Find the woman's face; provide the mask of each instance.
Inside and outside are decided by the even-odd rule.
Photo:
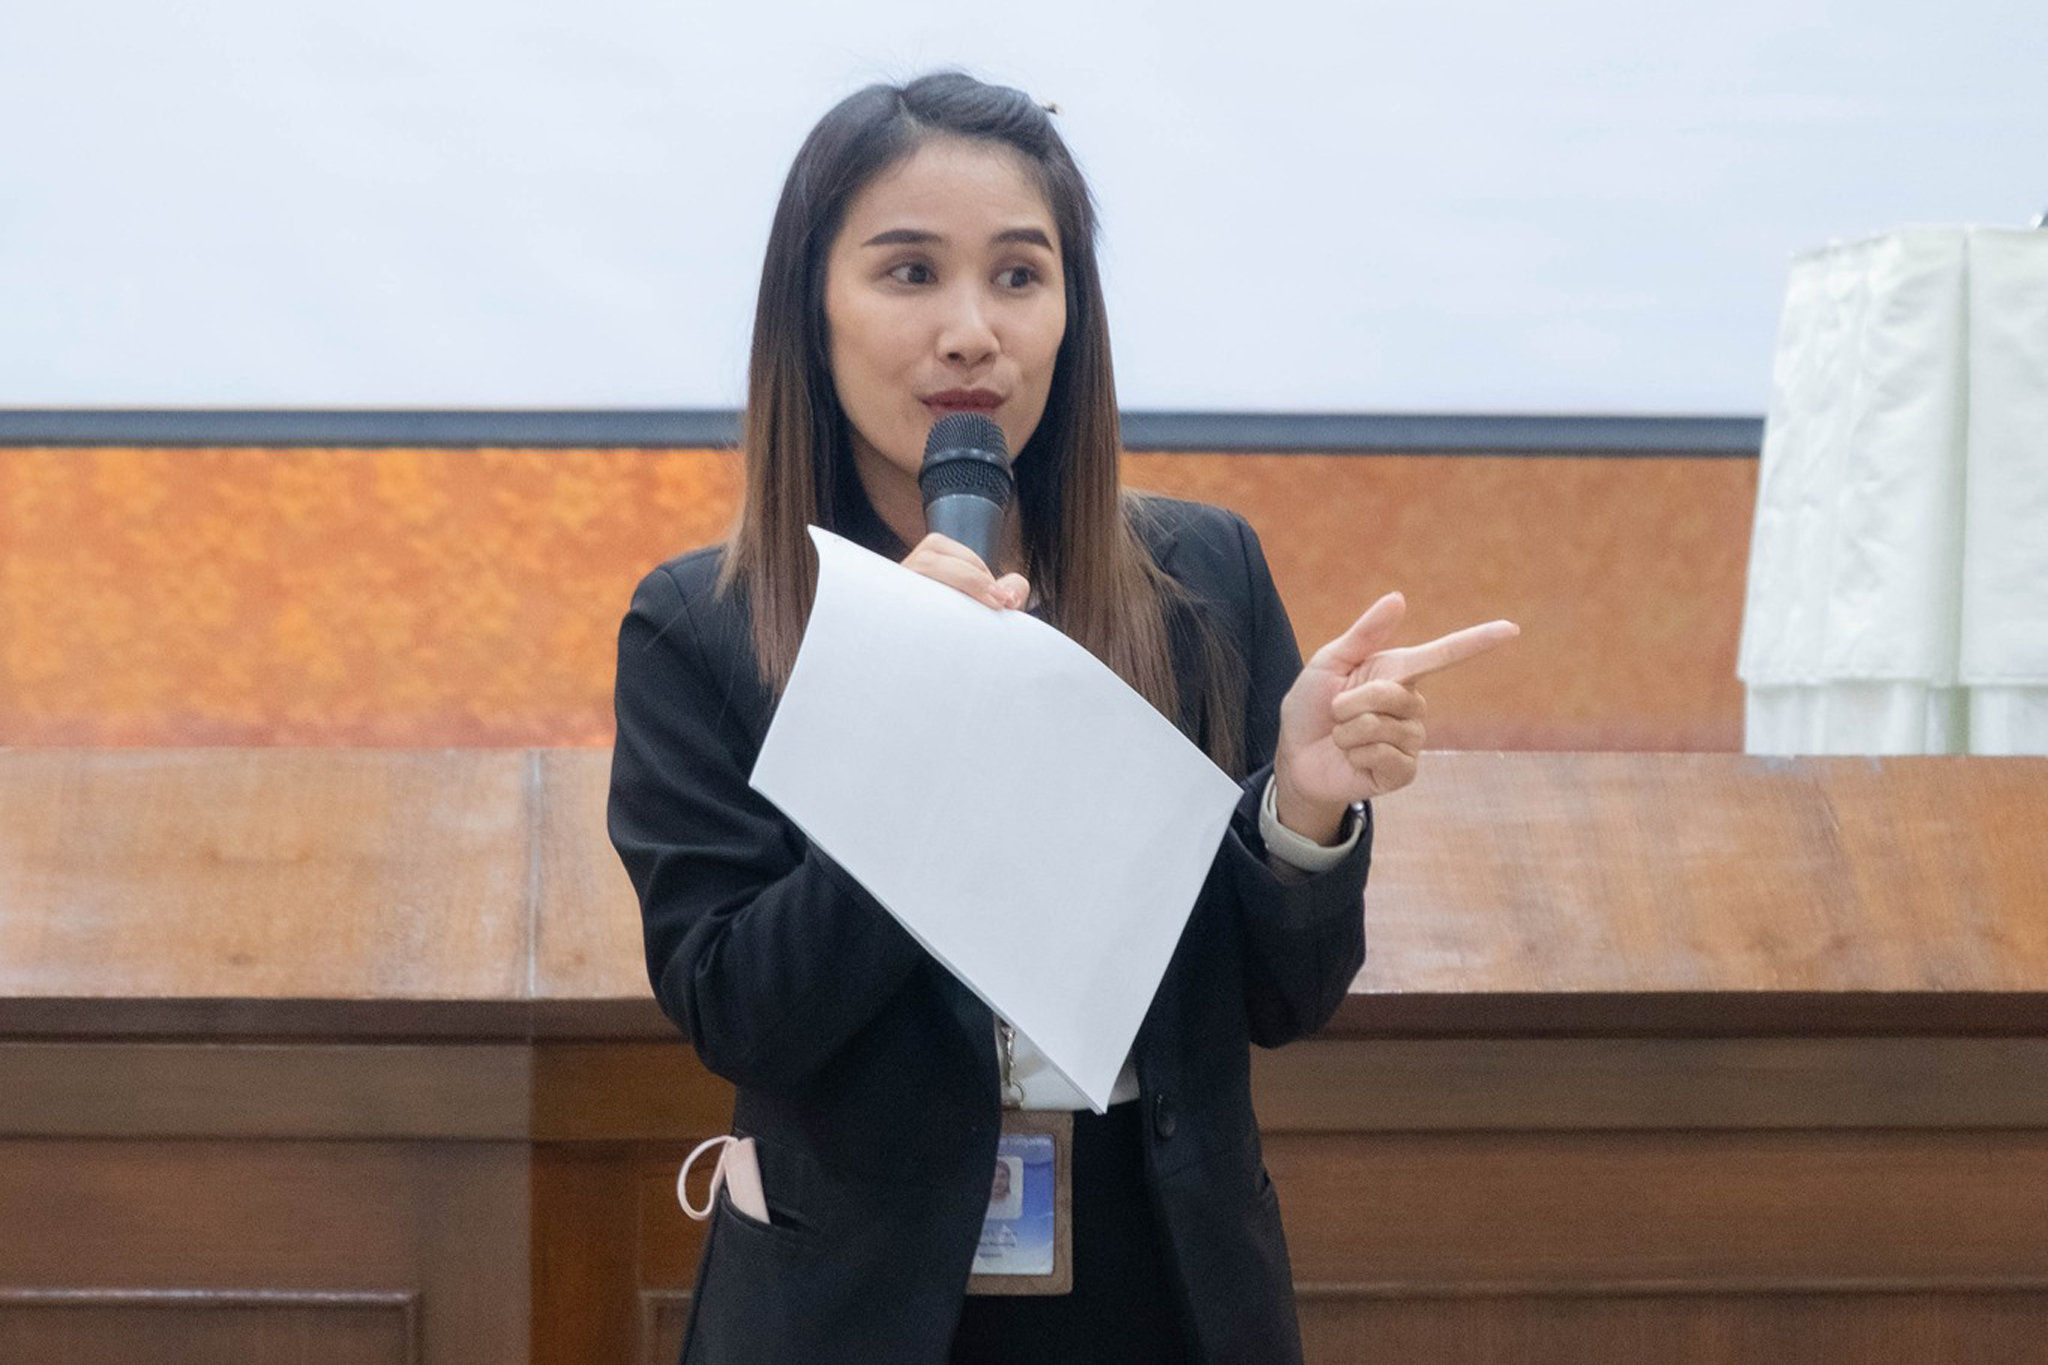
[[[998,424],[1012,453],[1022,450],[1044,413],[1066,317],[1062,256],[1054,218],[1023,156],[1002,144],[939,136],[875,178],[853,200],[828,256],[825,297],[832,375],[839,400],[849,419],[857,467],[871,495],[913,488],[930,428],[940,417],[962,411],[982,412]]]

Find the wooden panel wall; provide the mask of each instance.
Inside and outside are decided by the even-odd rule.
[[[1287,1221],[1310,1361],[1549,1365],[1644,1359],[1706,1365],[2038,1362],[2048,1332],[2048,1077],[2041,1040],[1486,1040],[1418,1046],[1338,1036],[1261,1057],[1256,1082],[1267,1156]],[[674,1170],[696,1138],[724,1130],[731,1094],[677,1042],[338,1047],[101,1042],[0,1044],[0,1077],[13,1101],[0,1121],[0,1360],[247,1361],[254,1365],[398,1365],[413,1361],[673,1361],[703,1233],[675,1205]],[[241,1101],[165,1106],[156,1097],[233,1072],[252,1078],[292,1066],[299,1084],[245,1087]],[[431,1083],[475,1052],[518,1052],[526,1065],[492,1066],[497,1094],[485,1105]],[[1600,1078],[1598,1085],[1547,1086],[1551,1074]]]
[[[1665,1365],[1767,1365],[1797,1361],[1835,1365],[2040,1365],[2040,1342],[2048,1338],[2048,1290],[1932,1286],[1871,1291],[1819,1285],[1806,1290],[1728,1288],[1661,1292],[1632,1289],[1592,1294],[1570,1291],[1505,1294],[1398,1294],[1349,1299],[1313,1293],[1301,1305],[1305,1350],[1312,1365],[1363,1365],[1383,1361],[1427,1361],[1437,1365],[1582,1365],[1590,1361],[1653,1360]]]
[[[416,1297],[405,1293],[229,1292],[134,1290],[0,1291],[0,1359],[12,1362],[93,1362],[97,1365],[207,1365],[228,1360],[260,1365],[289,1360],[294,1365],[415,1365],[420,1360]]]
[[[1655,1360],[1710,1365],[2041,1362],[2048,1320],[2048,846],[2034,834],[2048,789],[2048,760],[1461,754],[1385,807],[1369,909],[1375,957],[1325,1036],[1253,1058],[1266,1157],[1283,1203],[1314,1365],[1395,1360],[1477,1365]],[[673,1360],[702,1234],[675,1205],[674,1171],[691,1144],[727,1127],[732,1096],[656,1013],[645,984],[631,902],[602,832],[603,752],[0,751],[0,1360],[241,1361],[262,1365]],[[1387,1005],[1436,998],[1435,1030],[1384,1032]],[[1746,1001],[1804,1001],[1766,1031]],[[1585,1000],[1601,1011],[1590,1031],[1570,1022]]]
[[[1916,1047],[1848,1040],[1788,1062],[1781,1043],[1727,1040],[1709,1045],[1737,1073],[1779,1080],[1761,1095],[1734,1084],[1702,1097],[1687,1084],[1700,1061],[1678,1044],[1657,1064],[1615,1063],[1643,1046],[1581,1039],[1447,1045],[1402,1093],[1376,1099],[1374,1083],[1419,1059],[1376,1061],[1372,1042],[1333,1040],[1298,1046],[1321,1057],[1262,1069],[1258,1087],[1267,1162],[1281,1195],[1311,1365],[1425,1360],[1435,1365],[1562,1365],[1655,1359],[1684,1365],[2032,1363],[2048,1358],[2048,1098],[2036,1042],[1944,1041],[1962,1079],[1944,1089],[1952,1108],[1915,1105]],[[536,1214],[583,1231],[536,1293],[536,1361],[570,1362],[602,1340],[607,1357],[654,1364],[675,1358],[703,1234],[676,1209],[673,1177],[688,1141],[573,1142],[565,1131],[536,1164]],[[720,1131],[708,1113],[681,1118],[678,1095],[695,1111],[717,1090],[686,1056],[642,1047],[616,1056],[617,1076],[639,1071],[642,1113],[613,1132]],[[1606,1075],[1599,1089],[1546,1095],[1546,1067]],[[1844,1070],[1867,1078],[1869,1089],[1839,1083]]]
[[[100,746],[261,745],[519,746],[609,744],[613,636],[635,580],[656,561],[724,534],[738,495],[737,456],[702,450],[19,449],[0,450],[0,744]],[[1742,696],[1733,675],[1755,475],[1755,462],[1735,459],[1147,454],[1131,457],[1127,476],[1138,486],[1238,508],[1258,527],[1307,649],[1336,633],[1380,591],[1404,589],[1418,635],[1500,615],[1521,620],[1527,634],[1511,651],[1432,682],[1434,738],[1442,747],[1679,750],[1739,748]]]
[[[529,1353],[529,1161],[519,1143],[309,1140],[297,1136],[196,1138],[161,1132],[122,1137],[8,1138],[0,1126],[0,1361],[137,1365],[234,1361],[258,1365],[408,1365],[418,1361],[504,1365]]]

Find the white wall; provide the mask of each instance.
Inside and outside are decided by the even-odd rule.
[[[2040,84],[2048,7],[1989,1],[1722,0],[1713,5],[1501,0],[1244,0],[1226,4],[1053,0],[1006,8],[904,0],[180,0],[67,0],[0,11],[0,406],[723,407],[737,405],[755,274],[778,182],[803,131],[832,101],[864,81],[957,63],[1051,99],[1101,198],[1122,396],[1127,408],[1685,413],[1761,411],[1780,291],[1794,250],[1911,221],[2022,222],[2048,203],[2048,105]]]

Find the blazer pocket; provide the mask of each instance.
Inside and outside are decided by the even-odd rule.
[[[685,1365],[785,1365],[822,1359],[803,1342],[802,1326],[814,1316],[807,1302],[807,1289],[828,1259],[820,1259],[820,1241],[811,1230],[761,1222],[736,1208],[722,1185],[714,1201],[681,1358]]]
[[[816,1230],[801,1222],[788,1220],[765,1222],[740,1209],[732,1200],[730,1189],[722,1183],[716,1197],[713,1221],[733,1228],[741,1239],[761,1238],[797,1249],[810,1249],[818,1240]],[[775,1215],[775,1204],[770,1201],[771,1220]]]

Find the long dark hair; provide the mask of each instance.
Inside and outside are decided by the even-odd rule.
[[[792,163],[773,219],[757,303],[743,431],[746,466],[745,498],[725,562],[723,583],[745,587],[752,611],[754,644],[762,677],[777,692],[787,683],[814,594],[816,570],[804,528],[829,524],[842,481],[856,479],[849,428],[834,389],[824,300],[827,260],[852,199],[877,176],[938,136],[988,141],[1013,148],[1033,170],[1060,235],[1067,318],[1044,415],[1014,464],[1025,563],[1053,624],[1097,656],[1169,718],[1182,719],[1171,637],[1179,634],[1204,658],[1203,685],[1189,716],[1212,758],[1231,772],[1243,770],[1242,670],[1172,580],[1158,570],[1133,523],[1138,497],[1121,489],[1119,425],[1105,309],[1097,265],[1095,205],[1085,180],[1046,110],[1022,92],[946,71],[898,85],[874,84],[848,97],[819,120]]]

